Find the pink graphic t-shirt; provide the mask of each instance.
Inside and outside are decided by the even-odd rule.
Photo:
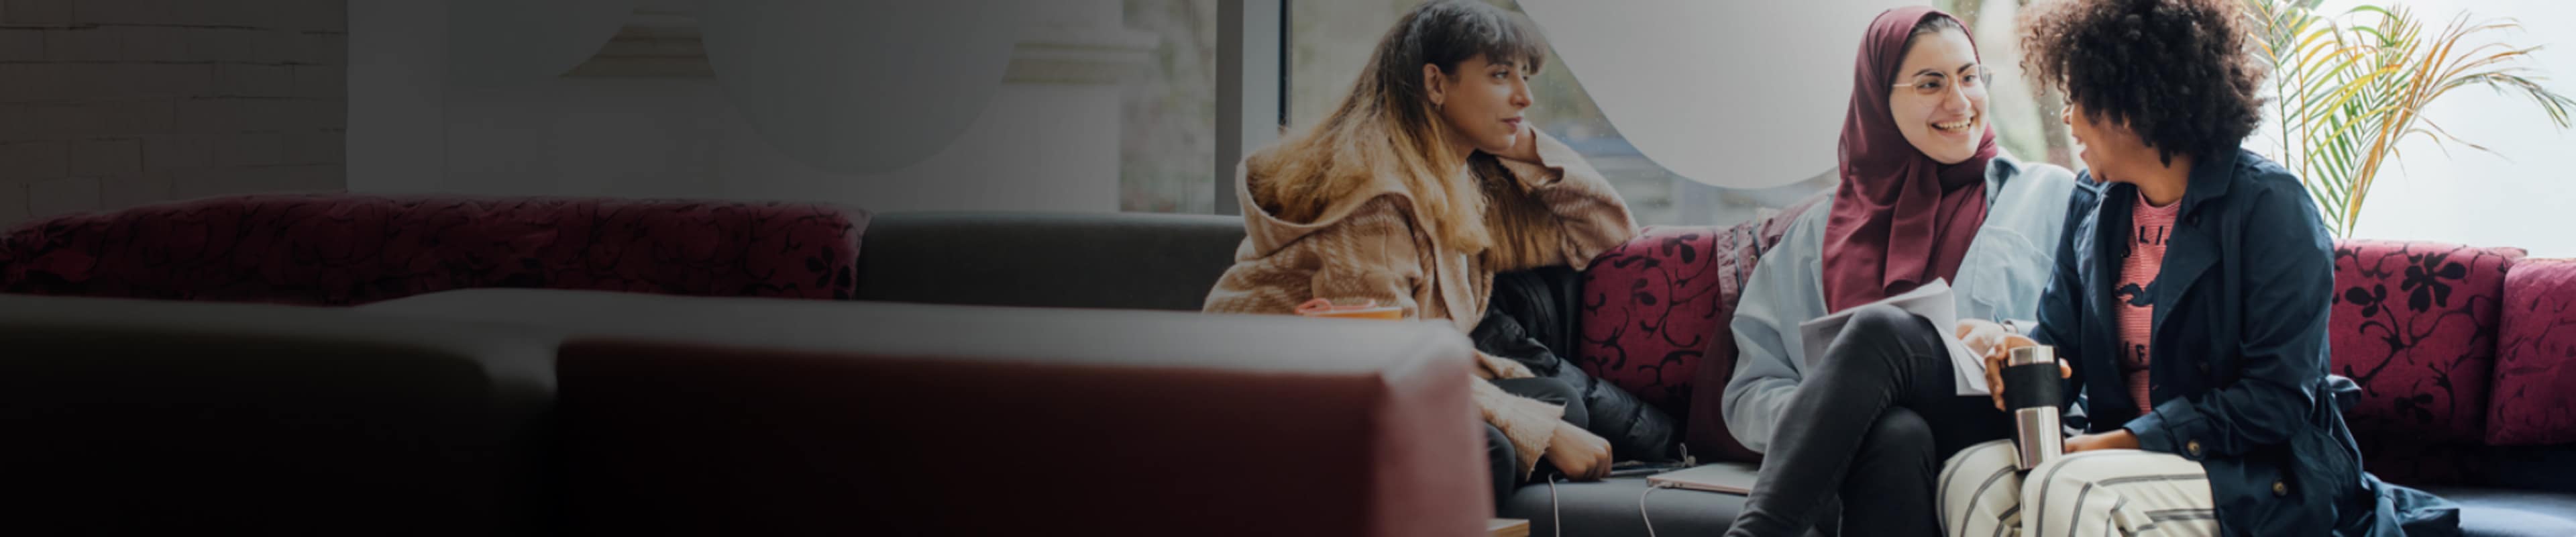
[[[2142,415],[2151,411],[2152,405],[2149,396],[2149,347],[2154,309],[2152,300],[2155,283],[2167,250],[2167,239],[2180,207],[2179,202],[2160,208],[2150,204],[2140,195],[2132,209],[2131,243],[2123,260],[2115,298],[2121,301],[2116,314],[2126,351],[2120,357],[2118,366]]]

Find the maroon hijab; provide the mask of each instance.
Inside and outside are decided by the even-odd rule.
[[[1881,14],[1869,27],[1859,52],[1851,98],[1839,145],[1840,181],[1826,226],[1822,255],[1822,285],[1829,311],[1839,311],[1905,292],[1936,278],[1954,278],[1966,249],[1985,218],[1987,203],[1983,180],[1989,161],[1999,152],[1990,126],[1985,130],[1975,156],[1956,164],[1942,165],[1909,143],[1899,130],[1888,100],[1897,82],[1905,43],[1915,26],[1929,16],[1950,17],[1944,12],[1920,6],[1893,9]]]

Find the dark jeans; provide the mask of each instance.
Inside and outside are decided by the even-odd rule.
[[[1569,385],[1552,379],[1534,378],[1496,380],[1492,382],[1506,392],[1566,406],[1566,421],[1578,427],[1588,427],[1587,413],[1582,399],[1576,389]],[[1488,424],[1484,426],[1488,440],[1488,454],[1497,507],[1522,483],[1518,469],[1519,453],[1498,427]],[[1543,459],[1532,476],[1543,476],[1554,469]]]
[[[1857,310],[1816,367],[1809,371],[1778,422],[1754,489],[1728,536],[1790,536],[1804,534],[1830,512],[1819,506],[1843,498],[1839,527],[1844,534],[1876,536],[1939,536],[1940,528],[1935,507],[1937,474],[1947,458],[1969,445],[2011,436],[2011,420],[1985,396],[1955,396],[1954,374],[1938,331],[1929,321],[1887,305]]]

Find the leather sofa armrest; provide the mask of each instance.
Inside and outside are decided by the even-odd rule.
[[[0,519],[0,534],[547,535],[556,533],[551,442],[556,339],[542,332],[473,323],[359,317],[342,310],[288,306],[0,295],[0,434],[0,461],[11,461],[0,491],[11,515]]]
[[[1477,535],[1491,512],[1482,433],[1468,400],[1472,350],[1456,331],[1429,323],[1160,312],[702,298],[528,290],[475,290],[429,295],[361,308],[378,314],[442,316],[543,324],[575,334],[560,355],[566,452],[575,526],[589,533],[1014,534],[1077,530],[1134,535]]]

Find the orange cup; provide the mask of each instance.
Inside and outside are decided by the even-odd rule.
[[[1401,308],[1393,305],[1379,306],[1372,300],[1356,305],[1338,305],[1325,298],[1317,298],[1300,305],[1296,310],[1297,314],[1307,317],[1397,320],[1403,319]]]

